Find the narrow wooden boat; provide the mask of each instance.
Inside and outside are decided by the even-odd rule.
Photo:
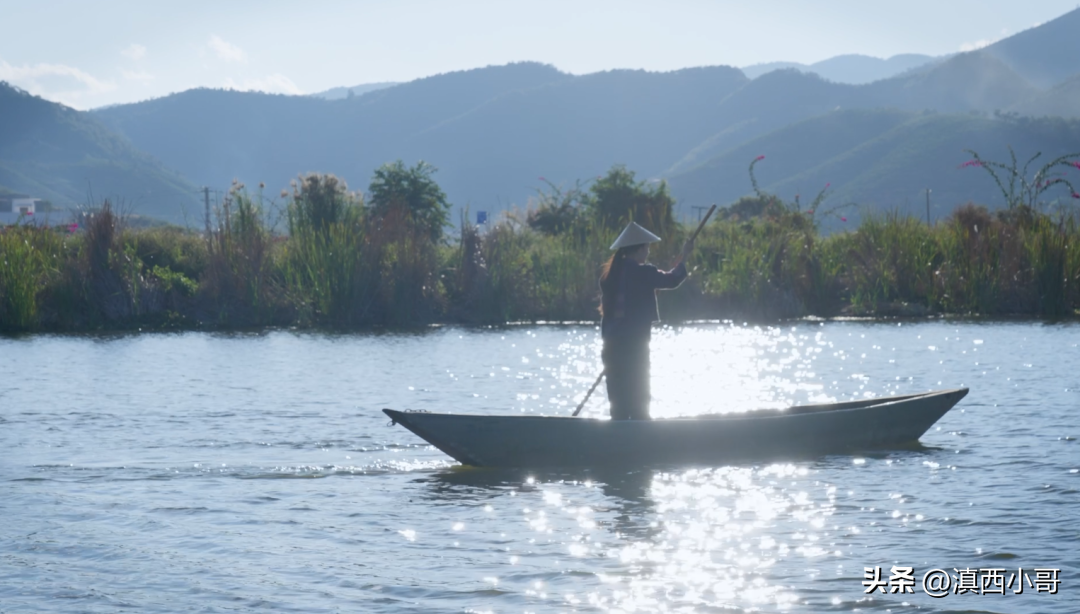
[[[797,406],[784,409],[639,421],[616,421],[595,418],[450,414],[383,409],[394,423],[398,423],[465,465],[493,467],[561,467],[638,466],[709,464],[753,459],[776,460],[899,446],[916,442],[932,425],[968,393],[968,388],[827,404]]]

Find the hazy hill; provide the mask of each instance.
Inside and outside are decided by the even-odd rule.
[[[310,94],[310,96],[330,100],[346,99],[350,94],[353,96],[360,96],[370,92],[401,84],[398,82],[378,82],[348,87],[337,87],[321,92]]]
[[[796,62],[782,61],[770,62],[762,63],[741,67],[741,71],[750,79],[755,79],[763,75],[779,70],[794,69],[803,72],[811,72],[808,65]]]
[[[1080,7],[1049,22],[1014,35],[986,47],[984,51],[998,58],[1039,87],[1051,87],[1080,72],[1080,34]]]
[[[0,81],[0,184],[10,190],[49,200],[56,206],[69,207],[86,203],[90,192],[97,199],[108,197],[122,200],[133,212],[181,221],[184,207],[194,210],[197,188],[144,153],[137,151],[128,140],[111,131],[91,115],[34,96]]]
[[[775,71],[761,76],[722,101],[716,115],[722,119],[710,128],[716,130],[666,170],[669,175],[685,172],[714,156],[764,134],[801,120],[839,109],[893,108],[914,111],[931,110],[949,112],[1005,109],[1035,94],[1037,90],[996,58],[976,52],[954,56],[923,71],[909,73],[861,86],[830,82],[814,74],[790,69]]]
[[[472,203],[474,208],[513,202],[520,204],[540,185],[539,175],[559,184],[595,177],[619,162],[647,176],[657,176],[674,160],[698,142],[702,127],[718,122],[719,103],[748,81],[736,68],[712,67],[661,73],[621,70],[584,75],[538,88],[503,95],[470,112],[409,139],[404,150],[406,159],[426,158],[445,170],[439,177],[460,204]]]
[[[715,104],[748,81],[736,68],[717,67],[662,73],[615,71],[575,77],[541,64],[516,64],[441,75],[373,92],[358,98],[337,101],[218,90],[194,90],[155,100],[96,111],[97,115],[142,147],[201,184],[224,186],[235,177],[251,183],[264,180],[276,192],[299,172],[316,170],[341,174],[353,188],[365,188],[375,167],[399,157],[411,163],[423,158],[442,169],[437,177],[457,203],[524,202],[544,174],[559,182],[598,174],[620,160],[644,172],[659,172],[699,140],[701,126],[711,123]]]
[[[375,91],[358,98],[330,101],[314,98],[214,90],[195,90],[147,102],[104,109],[94,113],[128,136],[133,142],[202,185],[225,186],[235,177],[250,183],[264,180],[275,193],[299,172],[318,170],[343,176],[355,190],[365,188],[375,167],[398,157],[410,163],[423,158],[441,168],[437,177],[455,204],[493,210],[524,204],[544,178],[563,185],[597,175],[619,162],[649,178],[684,173],[716,156],[795,122],[840,109],[895,108],[912,111],[986,111],[1008,109],[1037,91],[1001,61],[982,53],[961,54],[923,70],[864,85],[841,84],[794,70],[774,71],[751,81],[733,67],[714,67],[659,73],[623,70],[574,77],[540,64],[519,64],[446,74]]]
[[[309,171],[334,172],[344,177],[356,188],[365,188],[374,168],[401,156],[401,146],[409,137],[462,114],[503,93],[572,78],[551,67],[533,63],[522,63],[439,75],[372,92],[360,97],[330,101],[313,97],[198,89],[144,102],[116,106],[93,112],[107,124],[129,137],[134,143],[200,184],[226,187],[234,177],[250,183],[264,181],[274,190],[280,189],[299,173]]]
[[[1009,110],[1025,115],[1036,116],[1045,116],[1080,117],[1080,72],[1078,74],[1047,91],[1039,93],[1029,99],[1012,106]]]
[[[762,185],[770,185],[784,178],[796,175],[824,161],[842,154],[879,135],[889,131],[911,119],[913,113],[896,110],[852,110],[829,112],[814,118],[800,121],[735,147],[690,171],[674,174],[669,180],[679,196],[690,204],[699,205],[706,200],[726,204],[752,191],[747,169],[749,163],[760,154],[768,157],[758,165],[757,176]],[[824,187],[824,183],[817,186],[804,186],[807,191]]]
[[[814,74],[785,69],[762,75],[719,103],[718,121],[704,128],[711,132],[667,169],[665,175],[681,172],[700,164],[716,154],[791,123],[841,107],[862,105],[853,101],[858,92],[858,86],[829,82]]]
[[[997,119],[987,115],[918,113],[889,110],[849,110],[830,113],[788,126],[719,155],[696,169],[670,178],[672,190],[681,198],[683,207],[730,202],[753,192],[747,170],[750,162],[759,155],[766,155],[755,170],[761,189],[792,199],[797,193],[806,204],[828,183],[834,191],[822,209],[850,202],[879,209],[897,209],[920,216],[925,215],[925,189],[931,188],[932,217],[947,215],[956,205],[971,201],[998,206],[1005,204],[999,190],[985,170],[959,167],[972,157],[964,150],[973,149],[987,159],[1007,162],[1010,144],[1022,158],[1043,152],[1043,160],[1080,151],[1080,121],[1056,118],[1040,120]],[[853,222],[859,215],[854,209],[848,216]]]
[[[752,65],[741,69],[749,78],[753,79],[773,71],[792,68],[805,72],[811,72],[825,79],[839,83],[852,84],[864,84],[892,77],[926,64],[936,59],[932,56],[917,54],[901,54],[885,59],[856,54],[845,54],[808,65],[794,62],[775,62]]]
[[[1039,91],[1023,76],[992,55],[978,51],[956,55],[925,70],[910,73],[864,86],[863,92],[867,102],[915,110],[931,109],[941,111],[991,110],[1006,108],[1036,95]]]

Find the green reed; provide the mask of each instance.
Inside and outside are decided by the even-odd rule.
[[[395,326],[426,324],[437,320],[444,311],[444,289],[438,274],[439,258],[437,246],[427,225],[413,216],[409,210],[402,207],[385,213],[378,221],[377,226],[374,221],[368,223],[368,236],[364,243],[368,264],[376,266],[366,268],[369,281],[368,286],[375,289],[365,298],[373,302],[368,323]],[[372,227],[377,227],[379,231],[371,232]]]
[[[225,202],[209,235],[175,228],[125,229],[108,207],[85,214],[78,234],[35,228],[7,228],[0,232],[0,328],[11,330],[126,328],[137,326],[232,327],[273,324],[343,328],[453,322],[492,324],[514,321],[597,319],[597,276],[616,232],[584,219],[571,232],[544,234],[508,215],[483,228],[462,223],[459,235],[437,242],[403,210],[372,219],[355,195],[312,216],[301,197],[287,203],[288,236],[274,236],[257,201],[238,189]],[[981,207],[965,206],[933,225],[895,213],[862,216],[860,224],[845,232],[822,236],[804,212],[779,210],[766,215],[713,220],[702,233],[690,262],[692,277],[679,291],[660,294],[664,318],[752,319],[762,321],[813,315],[1019,314],[1056,318],[1074,316],[1080,306],[1080,226],[1074,213],[1047,214],[1018,209],[992,213]],[[651,261],[667,268],[693,224],[673,228],[663,242],[654,246]]]
[[[933,284],[933,266],[938,254],[933,229],[915,219],[892,212],[878,215],[865,215],[855,231],[835,235],[825,240],[825,250],[828,254],[829,269],[844,289],[844,300],[855,313],[874,314],[885,304],[898,302],[919,304],[929,307],[935,303],[936,296]]]
[[[571,232],[554,235],[540,233],[518,222],[514,215],[495,223],[481,235],[475,227],[467,227],[463,233],[462,246],[477,246],[461,252],[472,257],[472,263],[464,262],[461,271],[477,271],[471,275],[468,305],[457,311],[466,315],[465,319],[490,323],[507,321],[578,320],[596,318],[598,299],[597,279],[601,265],[611,255],[605,246],[614,239],[614,234],[591,221],[583,221]]]
[[[61,235],[54,230],[29,226],[0,227],[0,330],[16,331],[33,329],[39,324],[40,296],[43,290],[58,273],[58,265],[62,258],[63,242]]]
[[[1071,314],[1077,303],[1077,281],[1080,274],[1080,249],[1077,245],[1077,231],[1075,218],[1061,218],[1056,222],[1044,217],[1024,230],[1024,247],[1033,272],[1034,290],[1040,315],[1053,318],[1059,318]]]
[[[817,310],[817,305],[824,300],[818,293],[821,267],[817,233],[804,215],[797,213],[784,213],[778,216],[752,218],[744,220],[736,217],[716,220],[699,237],[697,244],[702,279],[697,282],[701,291],[716,298],[723,307],[739,315],[762,314],[765,318],[802,316]]]
[[[371,294],[373,287],[367,280],[374,274],[365,254],[366,227],[361,201],[347,193],[344,184],[328,178],[320,180],[315,176],[309,176],[294,193],[292,200],[287,207],[288,238],[282,241],[282,256],[279,263],[289,299],[297,309],[298,318],[301,323],[337,326],[351,326],[365,323],[373,301]]]
[[[235,183],[216,212],[217,224],[205,238],[207,249],[206,267],[200,280],[199,289],[211,318],[221,325],[253,326],[274,323],[279,289],[274,269],[273,238],[265,220],[261,194],[254,198],[249,194],[243,184]]]

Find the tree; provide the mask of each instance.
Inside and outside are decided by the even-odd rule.
[[[373,179],[369,187],[370,199],[369,209],[376,220],[403,219],[425,232],[433,241],[439,241],[448,222],[451,206],[445,194],[432,177],[437,168],[421,160],[413,168],[406,168],[402,160],[384,165],[375,171]]]
[[[358,200],[356,196],[348,193],[347,186],[344,181],[331,174],[310,173],[299,177],[299,181],[293,181],[292,203],[288,210],[288,219],[290,234],[296,234],[305,230],[326,233],[331,226],[343,221],[349,216]],[[288,194],[283,191],[282,196]],[[359,213],[359,209],[354,210]]]
[[[611,168],[606,175],[598,179],[591,187],[590,205],[602,224],[613,229],[620,228],[630,221],[634,221],[662,235],[674,227],[673,208],[675,202],[668,190],[666,182],[651,184],[646,181],[635,181],[635,173],[622,165],[616,165]]]
[[[557,236],[567,232],[577,227],[585,220],[584,211],[589,198],[583,187],[581,180],[577,181],[574,187],[564,192],[560,187],[541,177],[540,179],[549,185],[550,191],[538,190],[538,196],[539,206],[534,210],[529,211],[527,221],[528,227],[550,236]]]

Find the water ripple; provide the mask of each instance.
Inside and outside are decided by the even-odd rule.
[[[382,406],[473,413],[570,414],[598,372],[600,347],[594,325],[474,329],[444,327],[415,335],[325,335],[277,331],[250,335],[170,334],[0,339],[0,373],[14,373],[17,365],[41,365],[18,380],[0,379],[5,412],[0,418],[1,610],[36,612],[176,611],[419,612],[435,611],[726,612],[738,611],[827,612],[878,611],[1072,613],[1071,591],[1080,581],[1075,552],[1080,469],[1073,366],[1080,358],[1080,326],[958,322],[880,323],[859,321],[756,327],[711,323],[658,330],[653,341],[654,413],[660,416],[717,413],[971,385],[971,394],[911,449],[783,463],[622,472],[489,470],[460,467],[404,429],[387,425]],[[914,566],[917,577],[932,568],[1060,569],[1061,592],[1001,596],[864,594],[864,567]],[[585,409],[594,416],[606,410],[602,385]]]

